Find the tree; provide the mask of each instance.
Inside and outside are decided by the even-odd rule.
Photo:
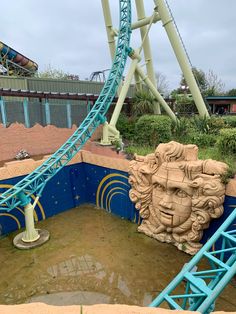
[[[219,79],[217,75],[211,70],[210,69],[206,75],[207,87],[205,92],[205,96],[216,96],[223,95],[224,93],[224,89],[225,85],[221,79]]]
[[[228,96],[235,96],[236,98],[236,88],[232,89],[225,93],[227,97]]]
[[[192,70],[193,73],[197,83],[201,92],[204,96],[216,96],[224,94],[224,84],[222,80],[218,78],[217,74],[214,73],[213,70],[209,70],[206,74],[203,70],[193,67]],[[184,86],[188,88],[186,81],[182,73],[179,89],[175,90],[178,94],[182,94],[186,92],[186,88],[180,88]]]
[[[167,80],[165,75],[164,75],[160,72],[156,72],[155,74],[157,85],[157,89],[159,92],[160,93],[164,95],[168,95],[169,93],[169,86],[168,86],[169,84]]]
[[[193,74],[201,92],[202,93],[204,94],[207,88],[207,81],[206,76],[203,70],[199,69],[198,69],[195,67],[193,67],[192,70]],[[182,73],[180,84],[180,86],[177,91],[179,92],[177,93],[184,93],[185,89],[182,88],[184,85],[185,87],[189,84],[187,84],[183,74]]]
[[[39,78],[45,78],[62,79],[68,79],[69,75],[69,74],[64,72],[64,71],[57,69],[51,68],[53,67],[49,64],[46,68],[46,70],[42,72],[38,72],[35,76]]]

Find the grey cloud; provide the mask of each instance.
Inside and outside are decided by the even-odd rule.
[[[11,0],[11,14],[5,14],[1,16],[1,23],[0,40],[29,57],[38,63],[42,72],[49,63],[54,67],[64,71],[77,74],[82,78],[88,77],[92,71],[99,70],[110,67],[111,63],[104,24],[101,4],[100,0],[69,0],[65,1],[47,0],[36,1],[28,0]],[[236,49],[236,25],[235,20],[236,0],[227,0],[223,2],[219,0],[169,0],[170,6],[192,62],[197,67],[205,71],[211,69],[226,83],[226,89],[236,87],[235,73],[236,67],[234,62]],[[156,70],[165,74],[171,88],[177,87],[181,74],[180,70],[169,42],[161,24],[156,23],[151,30],[150,37],[153,50],[153,57]],[[116,28],[118,21],[118,1],[111,0],[110,4],[114,21]],[[151,14],[153,9],[153,0],[144,0],[146,7],[147,15]],[[8,12],[8,3],[4,1],[1,5],[2,12]],[[138,35],[134,33],[134,39],[131,45],[138,46]],[[133,21],[137,18],[134,10]]]

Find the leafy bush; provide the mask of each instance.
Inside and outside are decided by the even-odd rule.
[[[218,137],[217,143],[216,143],[218,148],[222,153],[227,154],[235,154],[236,152],[236,128],[231,128],[233,129],[223,129],[220,131],[220,135]]]
[[[208,134],[196,132],[191,132],[193,133],[189,133],[189,135],[182,141],[180,142],[192,144],[198,145],[197,146],[202,148],[203,147],[211,147],[215,145],[217,139],[215,135],[213,134]]]
[[[225,120],[221,117],[211,117],[208,121],[209,129],[209,133],[213,134],[218,135],[221,129],[225,128],[227,125]]]
[[[194,118],[192,120],[192,124],[195,130],[201,133],[209,133],[209,118],[205,116],[206,117],[194,116]]]
[[[133,140],[135,135],[135,124],[137,120],[136,118],[130,117],[125,116],[127,115],[121,114],[118,119],[117,124],[116,126],[118,130],[119,130],[121,135],[123,139],[129,140]]]
[[[226,127],[229,127],[236,128],[236,116],[226,116],[221,118],[225,121]]]
[[[140,116],[144,114],[153,114],[154,112],[154,103],[155,99],[154,98],[150,92],[146,90],[143,90],[136,92],[135,96],[134,96],[132,108],[132,112],[134,116]]]
[[[190,125],[190,119],[184,118],[180,118],[178,122],[177,123],[173,121],[172,122],[172,134],[176,140],[180,140],[188,134]]]
[[[145,115],[141,117],[140,117],[135,126],[135,138],[138,144],[147,145],[154,147],[161,143],[170,141],[171,139],[171,120],[170,118],[166,116],[156,115]]]

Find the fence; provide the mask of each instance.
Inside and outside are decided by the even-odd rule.
[[[0,88],[14,90],[19,92],[18,95],[13,97],[11,92],[0,95],[0,121],[5,127],[15,122],[23,123],[27,127],[31,127],[37,123],[38,123],[44,126],[50,124],[60,127],[65,127],[70,128],[74,124],[78,126],[83,120],[93,105],[97,97],[92,95],[98,95],[103,87],[103,83],[97,82],[64,80],[28,78],[17,78],[0,76]],[[61,97],[65,94],[71,94],[73,93],[77,95],[73,100],[69,95],[67,100],[65,96]],[[130,88],[128,95],[133,96],[134,92],[134,88]],[[80,98],[78,93],[84,93],[85,97]],[[29,95],[25,98],[26,91]],[[53,93],[55,93],[55,97],[51,97]],[[47,97],[48,92],[51,96]],[[32,96],[35,92],[35,98]],[[93,100],[90,100],[91,95]]]

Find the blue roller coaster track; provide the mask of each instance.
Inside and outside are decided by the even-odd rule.
[[[157,307],[166,303],[172,310],[183,310],[196,311],[205,314],[207,314],[213,311],[215,306],[214,302],[225,287],[236,274],[236,229],[228,230],[228,229],[233,223],[236,217],[236,209],[235,209],[215,233],[192,259],[189,263],[184,266],[182,270],[160,294],[152,302],[149,306],[152,307]],[[216,250],[214,249],[216,241],[220,243],[220,247]],[[200,269],[202,268],[201,263],[205,262],[204,270]]]
[[[129,45],[131,33],[131,0],[120,0],[120,19],[119,34],[117,42],[116,54],[114,58],[112,67],[107,80],[95,104],[92,109],[79,127],[69,139],[45,162],[34,171],[19,182],[17,184],[0,195],[0,209],[8,212],[18,206],[25,206],[30,203],[30,197],[33,193],[40,197],[48,181],[58,173],[75,155],[84,145],[94,132],[98,126],[106,121],[105,116],[116,94],[119,85],[121,81],[128,55],[131,51]]]

